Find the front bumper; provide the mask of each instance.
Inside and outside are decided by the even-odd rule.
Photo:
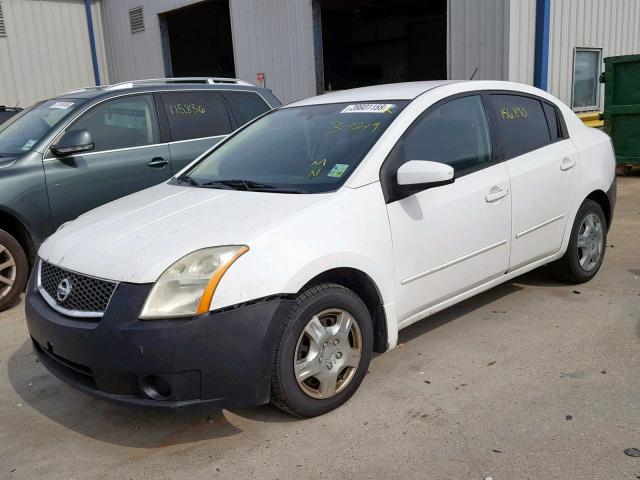
[[[34,271],[27,287],[26,317],[35,352],[44,366],[60,379],[82,391],[117,403],[144,407],[177,408],[200,406],[219,408],[255,406],[269,402],[271,368],[279,326],[291,301],[282,298],[267,299],[189,319],[142,321],[137,318],[151,285],[119,284],[103,317],[99,319],[75,319],[56,312],[45,302],[37,290]]]

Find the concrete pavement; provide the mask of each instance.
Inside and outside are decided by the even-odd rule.
[[[184,415],[130,410],[84,396],[53,378],[36,360],[31,350],[21,304],[0,315],[0,479],[259,479],[322,478],[341,480],[366,478],[407,479],[629,479],[640,478],[640,459],[624,455],[624,449],[640,446],[640,178],[619,178],[618,205],[603,267],[596,278],[588,284],[576,286],[555,283],[542,268],[458,305],[400,332],[401,347],[375,358],[360,390],[345,406],[323,417],[307,420],[294,419],[270,407]]]

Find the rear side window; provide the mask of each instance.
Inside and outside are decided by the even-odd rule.
[[[236,92],[226,91],[223,94],[227,100],[236,119],[241,126],[265,112],[271,109],[269,105],[257,93],[249,92]]]
[[[545,146],[551,142],[551,137],[547,120],[542,104],[539,100],[525,96],[496,94],[491,96],[496,112],[496,121],[500,132],[503,154],[508,158],[515,157]],[[555,127],[557,133],[557,123]]]
[[[457,176],[482,167],[492,161],[490,132],[481,96],[474,95],[451,100],[428,111],[413,124],[394,148],[391,154],[392,162],[397,167],[411,160],[423,160],[444,163],[453,167]]]
[[[158,143],[158,131],[156,113],[154,101],[152,95],[136,95],[107,101],[98,105],[87,112],[72,126],[66,130],[85,129],[91,133],[95,147],[94,152],[143,146]]]
[[[551,138],[552,142],[563,137],[561,129],[558,120],[558,114],[555,107],[547,103],[543,103],[544,111],[548,125]]]
[[[229,113],[219,92],[211,91],[194,91],[190,92],[174,92],[162,94],[164,107],[170,130],[172,141],[186,140],[230,134],[232,128]]]

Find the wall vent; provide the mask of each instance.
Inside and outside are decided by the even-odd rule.
[[[0,37],[6,36],[6,31],[5,24],[2,7],[2,3],[0,0]]]
[[[141,6],[129,10],[129,14],[130,24],[131,33],[141,32],[145,30],[144,23],[143,11],[143,7]]]

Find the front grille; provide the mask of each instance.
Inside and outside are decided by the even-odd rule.
[[[45,298],[49,303],[54,302],[57,307],[67,313],[74,313],[77,317],[84,313],[89,313],[95,316],[104,312],[118,283],[87,276],[66,270],[41,260],[40,267],[40,287],[50,298]],[[61,284],[65,287],[61,293],[60,289]],[[65,299],[64,291],[69,291]]]

